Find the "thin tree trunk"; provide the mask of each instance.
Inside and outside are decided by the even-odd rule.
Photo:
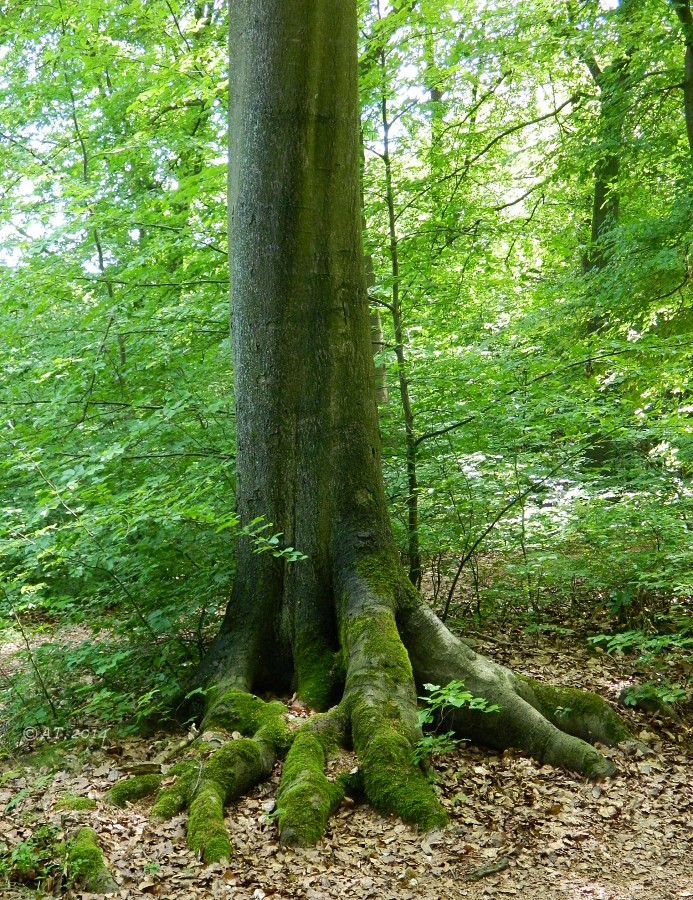
[[[593,205],[588,248],[583,258],[583,271],[599,270],[606,264],[606,256],[604,240],[609,231],[618,224],[620,208],[618,183],[621,161],[623,132],[628,112],[627,99],[630,60],[634,51],[633,46],[628,46],[603,70],[592,53],[583,53],[581,58],[589,70],[600,93],[600,102],[598,126],[600,154],[595,166],[594,177]],[[621,0],[615,13],[622,17],[627,17],[633,7],[633,0]]]
[[[381,120],[383,131],[383,151],[382,155],[385,172],[387,210],[392,281],[391,300],[391,309],[395,339],[395,352],[397,360],[400,394],[404,419],[407,478],[407,537],[409,578],[417,588],[421,580],[422,569],[418,527],[418,493],[417,448],[413,408],[410,396],[400,299],[399,241],[397,232],[390,148],[390,126],[386,96],[383,88],[381,100]],[[385,63],[384,53],[381,57],[381,65],[384,73]]]
[[[683,32],[685,48],[683,90],[684,96],[684,109],[686,128],[690,154],[693,160],[693,15],[691,11],[690,0],[672,0],[674,8],[681,23]]]

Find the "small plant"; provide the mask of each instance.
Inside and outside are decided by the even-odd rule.
[[[678,683],[664,682],[660,683],[646,682],[628,689],[623,696],[623,701],[626,705],[635,707],[640,706],[646,708],[650,705],[654,707],[670,706],[687,701],[687,691]]]
[[[38,827],[29,839],[17,843],[12,849],[0,850],[0,875],[8,882],[39,885],[50,876],[57,875],[62,868],[64,856],[64,844],[57,841],[58,830],[55,826],[46,825]]]
[[[454,736],[454,731],[438,733],[444,722],[447,714],[452,710],[465,707],[487,713],[497,712],[500,707],[496,704],[489,704],[486,699],[475,696],[465,689],[463,682],[453,680],[443,687],[433,684],[424,684],[424,688],[430,693],[420,698],[426,705],[418,713],[418,724],[422,729],[426,726],[433,726],[433,733],[426,734],[417,742],[414,753],[414,759],[417,764],[429,757],[442,755],[450,752],[462,741]]]
[[[569,636],[574,634],[574,629],[549,623],[543,623],[541,624],[532,624],[525,627],[523,631],[527,634],[553,634],[561,636]]]
[[[664,653],[678,650],[687,652],[693,649],[693,637],[684,632],[679,632],[668,634],[647,635],[643,632],[638,630],[632,630],[612,635],[601,634],[590,637],[589,642],[593,644],[605,644],[608,653],[619,651],[624,652],[633,650],[640,653],[640,660],[647,663],[652,661],[655,657]]]
[[[417,765],[424,760],[445,755],[452,752],[459,744],[463,742],[462,739],[455,738],[453,730],[442,734],[432,734],[424,735],[416,744],[413,756],[414,761]]]

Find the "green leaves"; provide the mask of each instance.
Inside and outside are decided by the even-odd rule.
[[[463,682],[453,680],[443,687],[432,684],[425,684],[424,687],[428,693],[420,698],[425,704],[418,714],[418,727],[435,726],[434,733],[425,735],[417,742],[414,757],[416,764],[433,756],[443,755],[452,751],[461,741],[453,736],[455,731],[439,732],[445,721],[446,713],[453,709],[460,709],[464,707],[488,713],[497,712],[500,707],[496,704],[489,704],[484,698],[476,697],[464,689]]]

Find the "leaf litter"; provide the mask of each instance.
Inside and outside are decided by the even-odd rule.
[[[436,785],[451,820],[444,830],[423,834],[348,797],[331,822],[323,839],[314,849],[281,848],[272,814],[281,770],[227,811],[226,821],[235,855],[228,863],[203,866],[186,848],[184,815],[155,826],[148,819],[149,800],[119,810],[103,802],[104,793],[131,768],[151,761],[153,739],[128,739],[92,746],[87,754],[76,749],[59,772],[31,768],[24,759],[12,760],[0,786],[0,847],[14,847],[42,826],[52,826],[58,841],[85,824],[95,829],[118,888],[113,900],[145,897],[196,900],[201,897],[240,900],[330,900],[347,896],[385,900],[422,900],[521,897],[525,900],[612,900],[693,898],[693,765],[690,721],[674,725],[638,711],[626,710],[633,731],[654,750],[652,756],[620,748],[603,750],[616,759],[622,774],[597,785],[533,761],[514,750],[500,754],[467,745],[434,762]],[[519,636],[516,642],[493,643],[492,655],[522,672],[548,680],[590,688],[614,699],[620,684],[631,676],[632,663],[563,645],[558,653],[548,638],[527,647]],[[97,801],[96,810],[66,810],[59,801],[68,794]],[[97,896],[63,887],[59,879],[43,887],[75,900]],[[354,756],[344,751],[331,765],[331,775],[357,765]],[[25,889],[0,885],[1,900],[17,900],[33,895]],[[180,737],[159,736],[157,747],[173,746]],[[304,718],[306,712],[297,704],[293,714]]]

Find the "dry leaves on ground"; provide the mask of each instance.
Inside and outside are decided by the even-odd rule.
[[[444,758],[436,770],[441,797],[451,817],[446,830],[422,835],[395,819],[382,817],[368,807],[349,801],[339,810],[321,844],[309,850],[281,849],[271,814],[280,772],[228,811],[227,822],[236,854],[229,864],[204,867],[186,851],[185,816],[155,827],[148,820],[146,803],[118,811],[102,802],[103,793],[132,765],[152,757],[152,742],[133,740],[96,749],[76,771],[38,772],[23,767],[0,787],[0,809],[10,806],[0,822],[0,841],[13,846],[42,824],[52,824],[61,835],[86,822],[96,829],[119,889],[115,900],[146,897],[192,900],[203,897],[242,900],[327,900],[348,897],[406,900],[521,897],[525,900],[596,898],[609,900],[693,898],[693,766],[690,756],[690,730],[678,724],[675,728],[631,712],[633,728],[651,742],[653,757],[613,751],[624,774],[603,784],[591,784],[508,751],[502,755],[467,746]],[[604,657],[589,665],[582,651],[561,650],[560,654],[538,647],[522,653],[505,648],[505,661],[532,675],[593,688],[608,696],[628,673],[627,662]],[[58,799],[67,792],[98,800],[95,812],[71,812],[58,809]],[[19,897],[20,893],[4,889],[3,900]],[[354,764],[347,754],[337,762],[340,767]]]

